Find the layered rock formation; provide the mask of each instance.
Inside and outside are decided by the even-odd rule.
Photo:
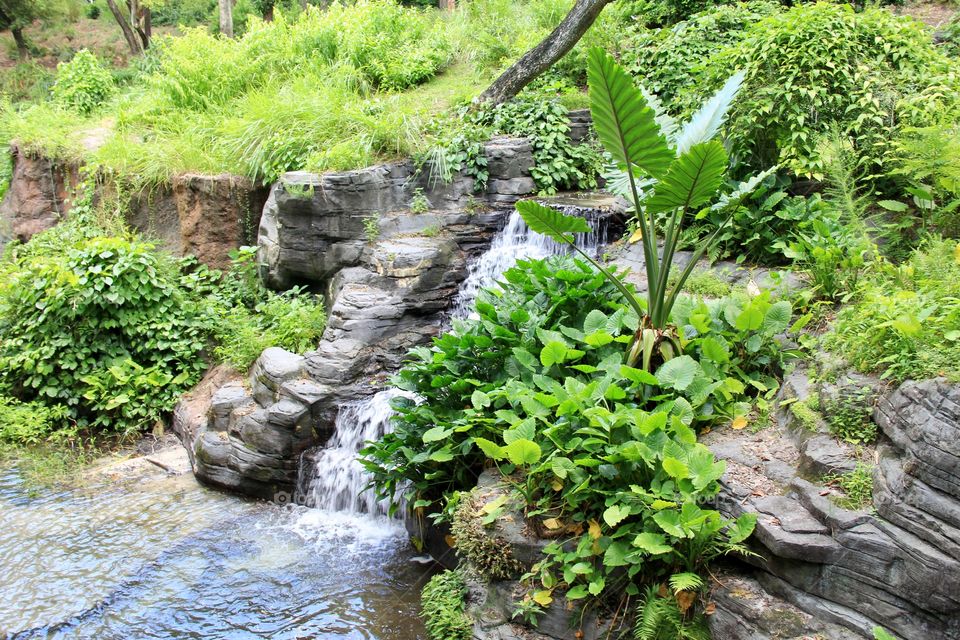
[[[719,430],[708,435],[705,441],[728,465],[720,507],[731,518],[748,511],[759,515],[753,545],[759,557],[749,560],[757,569],[737,572],[752,587],[741,594],[727,583],[714,593],[719,614],[711,619],[717,636],[732,640],[774,637],[806,637],[802,634],[773,636],[770,628],[759,628],[760,617],[745,622],[741,617],[757,600],[772,601],[786,610],[794,606],[825,628],[815,631],[824,638],[872,637],[872,629],[878,626],[907,639],[960,639],[960,528],[960,463],[960,386],[940,380],[908,382],[891,392],[879,393],[873,418],[890,442],[864,450],[837,444],[820,421],[800,420],[790,402],[803,402],[817,392],[802,370],[785,380],[777,424],[757,434]],[[848,472],[858,456],[878,461],[874,469],[874,509],[849,510],[836,503],[837,490],[824,480],[824,475]],[[845,386],[859,388],[876,382],[855,374],[840,378],[840,394]],[[819,396],[825,398],[838,391],[835,385],[820,385]]]
[[[75,165],[55,161],[28,153],[16,145],[12,145],[10,151],[13,168],[9,188],[0,206],[0,248],[11,240],[26,241],[35,234],[55,226],[69,210],[69,198],[72,188],[79,180],[79,168]]]

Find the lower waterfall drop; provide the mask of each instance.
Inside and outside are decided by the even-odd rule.
[[[396,389],[385,389],[368,398],[351,403],[342,407],[336,419],[334,435],[325,447],[311,450],[304,455],[311,460],[301,462],[301,470],[309,470],[309,478],[301,479],[300,496],[308,505],[321,510],[380,516],[387,515],[388,506],[385,502],[377,500],[372,490],[365,490],[371,477],[358,459],[358,452],[370,441],[374,441],[391,431],[390,419],[394,413],[389,402],[394,398],[404,396],[404,392]]]

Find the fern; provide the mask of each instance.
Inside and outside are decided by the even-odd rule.
[[[676,599],[658,596],[657,587],[652,586],[647,588],[643,600],[638,608],[637,620],[634,629],[634,640],[710,640],[710,634],[701,615],[688,620],[677,607]]]
[[[695,573],[689,572],[683,572],[672,575],[669,580],[670,586],[675,594],[684,591],[693,591],[702,588],[704,583],[701,577]]]

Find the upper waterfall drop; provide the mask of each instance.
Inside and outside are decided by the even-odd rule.
[[[494,238],[489,249],[469,265],[467,277],[462,284],[453,305],[451,318],[465,318],[470,315],[475,300],[481,289],[494,285],[502,274],[522,259],[538,259],[568,253],[570,249],[546,236],[530,230],[518,212],[513,209],[505,226]],[[592,227],[590,232],[575,235],[577,246],[590,254],[596,254],[601,244],[607,241],[607,226],[604,220],[592,210],[587,209],[584,216]],[[557,207],[567,213],[577,213],[577,206],[566,205]]]

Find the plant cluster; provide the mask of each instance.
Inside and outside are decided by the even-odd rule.
[[[502,511],[507,500],[505,495],[486,503],[478,491],[474,490],[462,495],[451,520],[451,534],[455,540],[458,555],[470,562],[470,566],[485,579],[503,580],[518,577],[524,568],[512,555],[511,547],[489,530],[489,526]]]
[[[834,474],[824,478],[825,483],[839,488],[844,492],[844,497],[834,498],[835,503],[842,508],[854,510],[862,510],[871,505],[873,500],[873,482],[872,478],[874,467],[858,461],[854,470],[846,474]]]
[[[838,312],[833,332],[826,336],[826,342],[862,371],[881,372],[881,377],[897,381],[942,376],[955,380],[960,379],[960,294],[957,288],[960,277],[960,253],[956,241],[931,240],[900,266],[878,261],[857,288],[855,301]]]
[[[858,389],[846,388],[839,391],[836,397],[824,402],[824,409],[831,432],[840,439],[855,444],[868,444],[876,440],[877,426],[872,420],[874,393],[869,386]]]
[[[467,589],[463,579],[457,571],[447,570],[432,577],[424,586],[422,592],[422,612],[428,635],[431,640],[469,640],[472,636],[472,623],[464,612]]]
[[[55,252],[31,253],[4,265],[5,276],[0,296],[0,382],[5,392],[26,401],[38,400],[51,405],[61,405],[70,419],[82,426],[119,430],[143,427],[156,421],[198,378],[205,366],[200,354],[206,344],[202,313],[190,301],[180,284],[177,264],[156,254],[149,245],[122,238],[97,237],[80,240]]]
[[[56,79],[51,88],[52,96],[56,102],[81,114],[88,114],[102,104],[114,90],[113,76],[95,56],[84,48],[77,52],[71,60],[58,65]]]

